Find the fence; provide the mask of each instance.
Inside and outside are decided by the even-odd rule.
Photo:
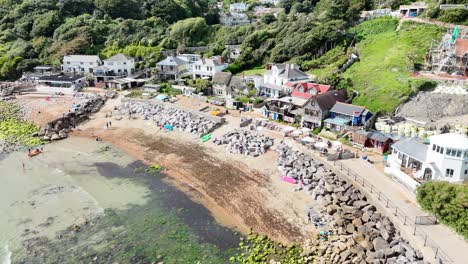
[[[371,194],[375,196],[387,208],[392,211],[395,217],[402,221],[403,225],[410,227],[413,231],[413,236],[419,236],[423,238],[425,247],[430,247],[434,252],[434,257],[438,263],[451,263],[453,262],[447,254],[422,230],[423,228],[418,226],[419,223],[421,223],[421,219],[417,217],[416,218],[412,218],[404,214],[402,210],[392,203],[388,197],[387,197],[379,191],[374,186],[361,176],[355,173],[341,164],[342,163],[333,162],[334,166],[340,169],[340,171],[359,185],[360,185],[364,188],[368,188]]]

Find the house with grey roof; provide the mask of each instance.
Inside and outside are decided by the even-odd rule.
[[[337,132],[344,132],[348,127],[361,126],[367,123],[367,122],[373,115],[367,108],[360,106],[349,104],[342,102],[337,102],[330,110],[330,118],[325,119],[324,121],[326,128],[332,131]]]
[[[431,136],[424,140],[413,138],[406,138],[397,142],[392,145],[392,154],[388,156],[385,169],[385,173],[391,174],[399,181],[403,183],[409,188],[414,190],[420,183],[431,180],[439,180],[460,183],[464,183],[468,182],[468,138],[466,135],[453,133],[445,133]]]
[[[180,79],[186,72],[187,74],[187,66],[189,62],[186,61],[180,58],[172,56],[168,56],[167,58],[161,61],[156,64],[156,68],[159,78],[166,80],[175,80]]]
[[[96,67],[97,67],[103,64],[102,60],[96,55],[67,55],[63,57],[63,62],[61,68],[62,72],[66,73],[79,74],[93,74]]]
[[[353,143],[361,147],[370,148],[374,149],[381,153],[384,153],[388,151],[390,147],[390,145],[393,141],[393,139],[378,131],[367,131],[363,129],[359,129],[361,130],[352,131],[351,136]]]
[[[213,90],[213,95],[227,99],[228,98],[234,98],[244,93],[246,86],[245,82],[243,78],[239,76],[234,76],[229,72],[216,72],[212,80]]]
[[[302,109],[301,116],[302,116],[301,125],[303,127],[311,128],[312,129],[316,127],[321,127],[324,119],[328,117],[331,109],[338,102],[343,102],[347,99],[347,95],[346,90],[331,90],[329,91],[310,98],[307,102]]]
[[[299,66],[295,64],[273,64],[271,65],[267,65],[267,71],[264,75],[264,81],[263,85],[260,89],[259,93],[266,96],[271,97],[275,97],[277,98],[287,94],[291,93],[297,83],[302,81],[306,81],[311,79],[311,77],[299,69]]]

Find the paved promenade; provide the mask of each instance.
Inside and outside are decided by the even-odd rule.
[[[414,222],[416,217],[429,215],[423,211],[417,203],[415,195],[410,191],[388,176],[379,171],[369,163],[360,159],[353,159],[334,163],[336,168],[343,166],[343,170],[347,173],[347,169],[362,177],[373,186],[372,194],[374,198],[379,195],[379,192],[385,196],[390,201],[391,205],[387,208],[392,214],[396,206],[397,221],[400,221],[400,225],[410,236],[415,233],[414,238],[426,248],[431,248],[434,257],[436,255],[441,259],[443,263],[468,263],[468,243],[459,235],[446,226],[441,224],[433,225],[416,225],[416,233]],[[387,207],[385,199],[381,199],[382,204],[385,208]],[[364,184],[366,189],[370,190],[370,186]],[[442,249],[438,251],[437,247]]]
[[[462,237],[446,226],[441,224],[433,225],[415,225],[415,218],[421,216],[428,216],[429,214],[421,209],[416,200],[415,194],[388,176],[378,170],[371,164],[361,159],[354,159],[338,161],[334,162],[328,161],[316,151],[308,149],[300,145],[288,138],[286,141],[291,143],[306,153],[323,162],[345,177],[359,187],[374,204],[393,221],[396,226],[403,236],[416,248],[422,251],[427,261],[434,263],[458,263],[463,264],[468,263],[468,244]]]

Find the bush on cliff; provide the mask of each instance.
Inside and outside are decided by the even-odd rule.
[[[417,200],[423,209],[436,215],[441,222],[446,224],[455,229],[455,231],[468,238],[468,185],[463,185],[453,184],[446,182],[439,182],[431,181],[425,183],[418,187],[417,192]]]

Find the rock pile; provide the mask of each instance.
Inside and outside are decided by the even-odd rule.
[[[63,139],[68,137],[68,133],[80,123],[88,119],[89,114],[93,113],[98,112],[105,102],[106,98],[100,95],[96,94],[83,93],[79,93],[74,97],[81,99],[80,103],[75,103],[68,113],[64,114],[63,117],[57,119],[50,122],[45,126],[34,136],[38,136],[47,141],[52,140],[56,140]]]
[[[17,87],[18,86],[13,83],[3,82],[0,82],[0,100],[7,99],[14,95],[15,90]]]
[[[179,109],[169,107],[169,106],[158,104],[154,104],[150,102],[138,101],[128,101],[117,107],[117,111],[121,114],[143,115],[145,119],[150,119],[154,121],[156,125],[161,126],[170,125],[176,129],[200,136],[209,133],[221,124],[220,123],[190,112]]]
[[[256,157],[260,155],[265,153],[269,148],[273,146],[274,140],[266,136],[258,134],[254,134],[244,130],[235,130],[225,134],[220,138],[216,138],[213,143],[220,145],[227,144],[226,148],[230,153],[237,154],[248,155]]]
[[[318,261],[337,263],[424,263],[422,254],[414,249],[402,238],[389,218],[378,212],[375,207],[368,202],[366,196],[351,184],[341,178],[318,162],[313,160],[305,154],[295,150],[281,142],[276,148],[279,154],[278,167],[282,173],[299,181],[304,188],[322,205],[324,219],[333,219],[327,225],[331,232],[332,236],[323,237],[307,244],[304,251],[304,256],[310,259],[314,258]]]

